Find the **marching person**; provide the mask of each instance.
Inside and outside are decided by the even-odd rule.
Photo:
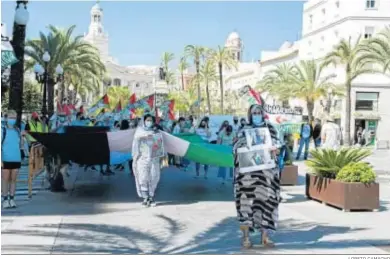
[[[208,127],[207,119],[203,118],[200,123],[197,129],[196,130],[196,134],[199,136],[205,141],[209,142],[209,138],[211,137],[211,133]],[[199,163],[195,163],[196,174],[195,178],[198,178],[200,174],[200,165]],[[209,167],[209,165],[204,165],[204,179],[207,179],[207,175]]]
[[[14,199],[16,190],[16,184],[18,172],[21,167],[21,163],[22,159],[21,154],[21,150],[23,146],[23,142],[21,134],[20,129],[16,127],[16,119],[17,115],[14,110],[8,110],[8,118],[4,126],[2,124],[2,144],[1,148],[2,156],[1,154],[2,162],[2,199],[3,197],[2,208],[4,209],[11,208],[15,208],[16,204]]]
[[[153,142],[147,137],[155,135],[160,132],[155,127],[155,119],[151,114],[146,114],[140,124],[141,124],[136,130],[134,137],[132,149],[133,163],[133,173],[135,177],[137,193],[140,198],[143,198],[142,206],[147,207],[152,207],[156,206],[154,197],[157,186],[160,179],[160,157],[152,157],[152,148]]]
[[[245,129],[265,128],[269,130],[271,136],[273,147],[272,149],[276,154],[277,148],[280,144],[277,131],[274,127],[266,122],[263,107],[260,105],[253,105],[249,108],[248,115],[248,119],[249,125],[240,132],[236,141],[233,147],[234,157],[234,190],[238,219],[243,236],[243,246],[248,249],[252,244],[248,233],[258,230],[261,234],[261,245],[268,247],[273,247],[274,243],[270,239],[269,234],[276,230],[276,226],[278,219],[278,208],[280,201],[280,168],[275,157],[275,167],[270,169],[256,170],[250,172],[240,173],[241,166],[238,157],[237,149],[248,146],[247,140],[245,136]]]
[[[322,126],[321,137],[322,148],[327,148],[335,150],[339,149],[340,147],[342,137],[340,128],[336,123],[335,125],[334,120],[331,116],[327,116],[326,123]]]
[[[230,125],[228,126],[227,126],[226,130],[219,135],[218,134],[218,139],[217,143],[221,145],[229,146],[233,146],[233,142],[234,142],[236,137],[236,133],[234,131],[232,126]],[[229,171],[229,175],[230,179],[233,178],[233,168],[220,167],[218,171],[218,178],[222,178],[221,181],[222,184],[226,184],[225,183],[227,172],[228,169]]]
[[[34,112],[31,114],[31,118],[27,124],[26,123],[25,130],[26,132],[30,131],[31,132],[37,132],[44,133],[48,132],[48,127],[45,120],[42,120],[39,116],[37,112]],[[32,145],[36,143],[36,141],[33,137],[28,134],[26,136],[27,140],[29,143],[29,147],[30,149]]]
[[[234,116],[233,119],[233,123],[232,128],[233,126],[233,132],[237,133],[239,131],[240,125],[238,116]]]
[[[298,150],[296,158],[296,160],[299,160],[302,152],[303,147],[305,147],[304,154],[304,160],[307,160],[308,157],[310,140],[313,135],[313,128],[311,124],[310,124],[307,119],[301,126],[300,135],[300,141]]]

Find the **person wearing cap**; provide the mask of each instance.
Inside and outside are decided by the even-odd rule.
[[[25,129],[26,132],[30,131],[31,132],[47,133],[48,132],[48,128],[46,124],[40,119],[38,114],[37,112],[33,112],[31,115],[31,120],[26,124]],[[28,133],[26,137],[29,144],[30,149],[32,145],[36,143],[36,140],[30,135]]]
[[[339,126],[335,123],[333,117],[329,116],[326,119],[326,123],[322,126],[321,133],[321,139],[322,147],[330,149],[337,150],[340,148],[341,138],[342,140],[341,130]]]

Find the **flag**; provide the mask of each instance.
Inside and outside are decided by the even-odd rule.
[[[89,114],[96,112],[96,111],[109,105],[109,98],[107,94],[105,94],[100,100],[91,107],[88,111]]]
[[[173,120],[175,119],[174,111],[174,107],[175,103],[174,100],[166,100],[160,107],[160,109],[164,118],[166,119]]]
[[[119,100],[118,104],[116,106],[112,111],[112,113],[121,113],[122,109],[121,101]]]
[[[88,165],[103,164],[110,164],[112,160],[111,156],[116,152],[126,154],[131,153],[134,136],[136,129],[109,132],[98,132],[82,133],[78,134],[74,133],[68,133],[60,134],[54,133],[48,134],[44,133],[32,132],[30,134],[47,148],[51,152],[63,156],[76,163]],[[198,163],[203,164],[221,167],[233,167],[233,154],[232,147],[228,146],[208,144],[197,141],[192,141],[189,138],[185,139],[178,136],[171,135],[165,132],[161,132],[165,151],[170,154],[188,159]]]
[[[145,97],[131,104],[129,104],[127,108],[131,110],[139,109],[140,108],[146,110],[152,110],[154,106],[154,95],[150,95],[150,96]]]
[[[130,96],[129,100],[128,107],[130,107],[130,105],[134,105],[132,104],[136,103],[137,99],[135,93],[134,93]],[[130,109],[128,109],[130,112],[130,119],[135,119],[135,111],[134,107],[133,109],[128,108]]]

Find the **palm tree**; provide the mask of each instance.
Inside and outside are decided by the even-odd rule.
[[[322,73],[323,71],[323,67],[318,65],[314,60],[309,61],[300,61],[298,64],[294,65],[293,72],[291,75],[291,80],[292,84],[290,89],[287,84],[281,89],[283,93],[288,93],[292,97],[293,97],[305,100],[307,106],[309,121],[313,121],[313,114],[315,102],[321,98],[326,96],[328,89],[334,89],[337,87],[330,81],[336,76],[334,74],[323,77]],[[282,90],[284,87],[284,91]]]
[[[31,69],[34,65],[34,63],[38,63],[44,66],[42,56],[45,51],[48,51],[51,57],[47,67],[47,71],[49,75],[48,82],[48,102],[49,116],[54,112],[54,91],[55,79],[54,81],[55,67],[60,63],[64,70],[64,86],[70,83],[73,77],[82,77],[82,81],[90,80],[93,82],[100,81],[105,71],[105,67],[101,60],[97,49],[90,44],[83,41],[83,36],[81,35],[75,37],[71,37],[76,26],[72,26],[65,30],[59,29],[53,26],[49,26],[49,33],[46,35],[40,32],[40,39],[29,40],[26,45],[26,55],[31,58],[26,65],[26,69]]]
[[[233,67],[237,69],[237,62],[233,57],[231,52],[228,48],[219,46],[217,50],[212,50],[210,54],[210,59],[218,65],[219,73],[220,90],[221,100],[221,109],[222,115],[224,112],[224,95],[223,76],[223,68],[225,67],[229,69]]]
[[[279,96],[280,99],[287,99],[290,97],[282,95],[287,94],[280,90],[280,88],[284,88],[286,84],[288,87],[292,82],[292,76],[294,72],[294,65],[287,63],[283,63],[279,65],[267,72],[262,80],[257,83],[256,88],[261,91],[269,94],[272,96]]]
[[[184,90],[184,72],[189,68],[189,64],[187,62],[185,57],[181,57],[180,60],[178,67],[179,73],[180,71],[181,79],[182,90]]]
[[[364,52],[365,50],[364,57],[369,63],[380,63],[383,68],[383,73],[390,75],[390,26],[386,26],[383,30],[374,37],[368,41],[368,44],[363,46]]]
[[[196,69],[196,76],[199,77],[200,69],[200,63],[201,59],[205,56],[206,52],[206,48],[202,46],[194,45],[187,45],[185,48],[185,56],[188,57],[192,58]],[[199,104],[201,101],[201,95],[200,82],[198,79],[197,84],[197,88],[198,100]],[[198,117],[200,117],[200,105],[198,107]]]
[[[201,66],[199,75],[195,76],[192,81],[191,84],[196,85],[204,84],[205,85],[205,89],[207,101],[207,106],[209,114],[212,114],[211,104],[210,93],[209,88],[210,84],[215,83],[216,85],[218,81],[218,77],[215,69],[215,65],[213,61],[211,60],[206,60],[206,63]]]
[[[323,67],[318,65],[315,61],[311,60],[309,61],[301,61],[297,64],[294,65],[286,64],[277,65],[275,69],[270,70],[265,76],[263,80],[258,83],[257,87],[264,91],[266,91],[272,95],[277,97],[282,100],[287,100],[293,98],[298,98],[306,101],[309,119],[312,122],[315,102],[322,97],[326,95],[328,88],[337,89],[337,87],[329,81],[336,76],[332,75],[322,77]]]
[[[332,51],[328,54],[325,57],[322,65],[325,67],[331,64],[335,66],[340,65],[344,68],[346,79],[345,78],[346,100],[346,116],[344,138],[344,144],[348,146],[351,142],[351,89],[353,80],[363,74],[376,72],[367,66],[365,61],[366,59],[364,56],[365,42],[361,40],[360,36],[354,43],[351,38],[351,36],[348,40],[342,39],[338,44],[334,46]]]
[[[163,67],[166,74],[165,76],[165,80],[167,84],[167,85],[171,85],[175,83],[174,73],[170,70],[169,65],[169,64],[174,58],[174,54],[169,52],[163,52],[161,59],[162,67]]]
[[[193,114],[195,106],[194,104],[196,103],[198,99],[196,94],[195,93],[195,88],[190,85],[191,86],[185,90],[187,91],[172,91],[167,98],[175,100],[175,111],[179,111],[181,113],[179,114],[183,114],[187,115],[187,113],[192,114]]]

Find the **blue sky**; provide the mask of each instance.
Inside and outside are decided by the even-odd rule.
[[[239,33],[244,43],[244,60],[260,59],[260,50],[276,50],[286,40],[294,41],[298,39],[301,32],[303,2],[294,1],[244,2],[144,2],[104,1],[99,3],[103,9],[104,15],[103,19],[104,29],[109,35],[110,39],[109,46],[111,56],[117,58],[122,65],[159,65],[161,53],[165,51],[173,52],[178,59],[183,52],[184,46],[188,44],[198,44],[210,47],[223,45],[228,34],[234,30]],[[46,26],[50,24],[60,27],[77,26],[75,32],[80,35],[87,31],[90,20],[90,10],[95,2],[89,1],[30,1],[28,7],[30,14],[30,19],[27,29],[27,38],[36,38],[40,31],[46,32]],[[11,35],[15,4],[15,2],[2,1],[1,20],[7,24],[8,35]]]

